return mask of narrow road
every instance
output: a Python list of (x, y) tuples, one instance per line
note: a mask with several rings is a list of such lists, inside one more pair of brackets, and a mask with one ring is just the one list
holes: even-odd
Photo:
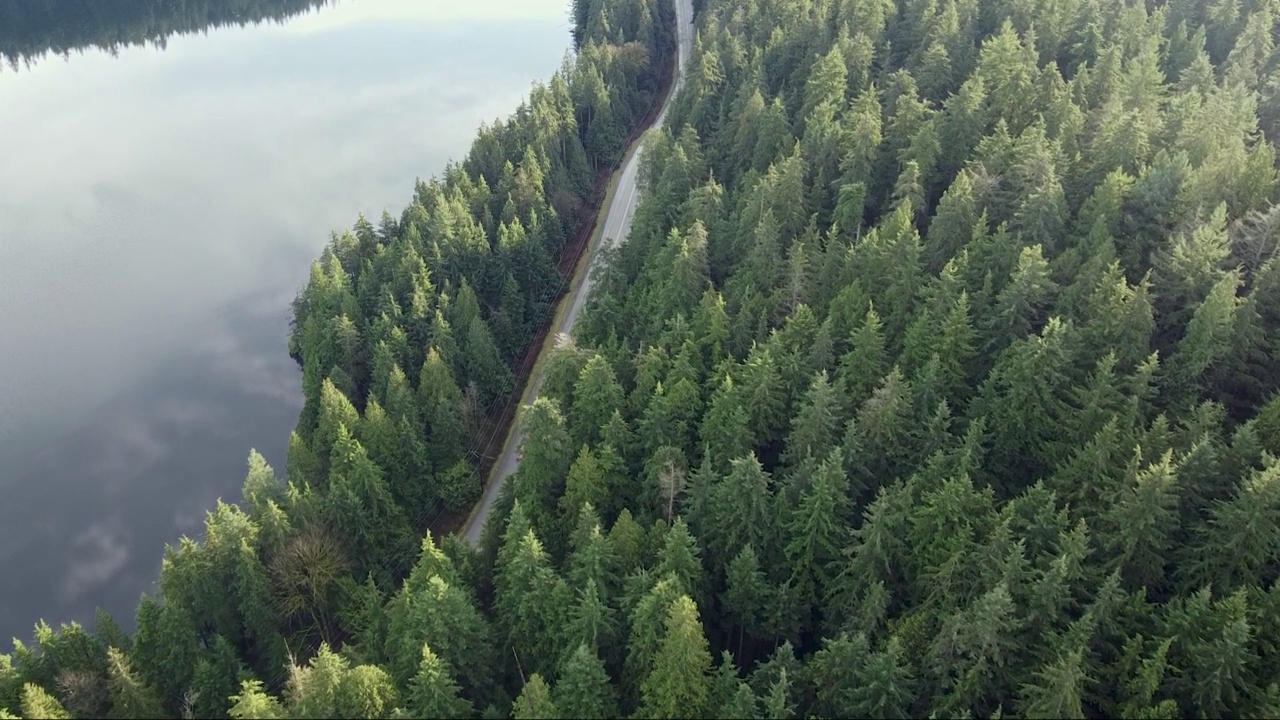
[[(594, 261), (601, 248), (611, 247), (627, 237), (638, 201), (637, 182), (640, 155), (643, 148), (641, 143), (627, 156), (610, 203), (599, 220), (603, 227), (599, 244), (588, 248), (580, 277), (574, 279), (570, 291), (560, 302), (569, 304), (559, 321), (550, 331), (549, 338), (570, 333), (590, 293)], [(461, 530), (462, 537), (472, 545), (478, 545), (488, 516), (506, 479), (518, 469), (522, 440), (519, 412), (511, 427), (511, 435), (494, 467), (482, 498)], [(672, 102), (683, 83), (685, 66), (692, 49), (693, 35), (693, 19), (692, 0), (675, 0), (677, 20), (677, 62), (675, 78), (672, 89), (652, 127), (661, 127)], [(536, 399), (543, 380), (543, 374), (539, 372), (529, 380), (534, 385), (528, 401)]]

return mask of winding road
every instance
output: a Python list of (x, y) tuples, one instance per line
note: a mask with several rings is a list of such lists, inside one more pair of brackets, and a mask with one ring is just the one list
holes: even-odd
[[(626, 157), (611, 200), (602, 212), (603, 229), (599, 243), (588, 248), (579, 267), (583, 268), (572, 281), (571, 289), (561, 301), (560, 307), (567, 307), (549, 333), (549, 339), (569, 334), (590, 293), (595, 259), (602, 248), (611, 247), (628, 235), (639, 198), (637, 190), (638, 160), (643, 148), (641, 141)], [(504, 483), (519, 467), (522, 438), (519, 413), (511, 426), (511, 435), (503, 446), (502, 453), (492, 471), (483, 495), (460, 532), (463, 538), (473, 546), (479, 544), (486, 521)], [(675, 82), (658, 116), (650, 127), (659, 127), (664, 123), (667, 112), (683, 83), (685, 66), (692, 49), (693, 37), (693, 17), (692, 0), (675, 0), (677, 19), (677, 61)], [(544, 376), (540, 368), (530, 380), (532, 388), (525, 403), (531, 403), (537, 398)]]

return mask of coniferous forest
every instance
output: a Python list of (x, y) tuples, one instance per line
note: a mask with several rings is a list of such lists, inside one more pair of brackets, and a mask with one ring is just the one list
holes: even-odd
[(95, 628), (44, 626), (0, 662), (0, 717), (437, 718), (1280, 717), (1280, 200), (1275, 145), (1280, 134), (1280, 73), (1275, 0), (1059, 0), (702, 0), (684, 88), (642, 155), (640, 203), (628, 241), (606, 255), (574, 341), (551, 351), (540, 398), (522, 413), (523, 456), (477, 549), (432, 527), (475, 502), (494, 418), (514, 395), (518, 368), (562, 288), (561, 251), (593, 213), (593, 188), (657, 98), (674, 52), (673, 9), (666, 0), (575, 0), (575, 55), (509, 119), (482, 128), (467, 158), (418, 188), (408, 209), (334, 236), (297, 301), (290, 350), (302, 365), (305, 402), (281, 477), (253, 453), (241, 503), (210, 512), (204, 538), (168, 549), (157, 595), (142, 599), (132, 637), (102, 613)]

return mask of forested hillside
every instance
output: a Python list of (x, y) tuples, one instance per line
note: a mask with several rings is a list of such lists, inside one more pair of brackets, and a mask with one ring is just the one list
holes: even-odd
[(405, 717), (1280, 717), (1280, 209), (1276, 209), (1280, 74), (1272, 0), (1157, 3), (1009, 0), (703, 0), (687, 79), (666, 124), (644, 147), (641, 201), (629, 240), (608, 258), (573, 342), (553, 352), (541, 398), (524, 412), (524, 456), (480, 549), (417, 534), (440, 508), (465, 508), (480, 490), (473, 463), (488, 413), (512, 391), (512, 371), (561, 281), (553, 260), (581, 213), (594, 166), (607, 165), (650, 100), (668, 44), (666, 0), (579, 0), (574, 7), (581, 53), (512, 120), (484, 129), (469, 158), (419, 190), (406, 213), (335, 237), (298, 302), (293, 351), (302, 360), (306, 400), (283, 483), (254, 455), (242, 506), (222, 505), (209, 517), (206, 539), (170, 551), (158, 598), (143, 600), (132, 639), (103, 617), (96, 632), (45, 629), (0, 664), (0, 706), (22, 716), (120, 716)]
[[(221, 504), (207, 518), (205, 538), (168, 549), (156, 596), (141, 600), (135, 637), (127, 637), (112, 619), (101, 615), (95, 634), (73, 624), (56, 632), (41, 623), (29, 643), (16, 642), (13, 656), (0, 656), (0, 716), (45, 717), (226, 717), (244, 681), (291, 698), (291, 711), (313, 716), (381, 717), (397, 707), (415, 708), (409, 684), (423, 658), (420, 641), (408, 669), (383, 658), (400, 657), (384, 631), (405, 622), (424, 530), (451, 513), (465, 512), (482, 490), (482, 449), (498, 432), (503, 411), (514, 402), (516, 367), (547, 320), (565, 282), (558, 267), (567, 243), (591, 227), (601, 183), (621, 158), (629, 136), (658, 105), (674, 52), (674, 8), (664, 0), (606, 0), (575, 8), (574, 51), (548, 83), (537, 85), (513, 117), (482, 127), (466, 159), (416, 187), (412, 203), (397, 218), (385, 213), (376, 227), (361, 217), (351, 231), (334, 235), (297, 300), (289, 350), (302, 366), (304, 406), (289, 445), (287, 475), (282, 480), (253, 452), (241, 505)], [(438, 646), (452, 673), (481, 668), (467, 692), (477, 708), (509, 703), (502, 675), (483, 653), (460, 652), (471, 641), (461, 627), (454, 643)], [(357, 661), (347, 682), (362, 699), (344, 696), (335, 710), (320, 697), (297, 699), (298, 683), (310, 682), (289, 667), (314, 663)], [(459, 582), (446, 598), (485, 634), (487, 621)], [(343, 649), (342, 660), (321, 649)], [(427, 608), (414, 602), (415, 618)]]

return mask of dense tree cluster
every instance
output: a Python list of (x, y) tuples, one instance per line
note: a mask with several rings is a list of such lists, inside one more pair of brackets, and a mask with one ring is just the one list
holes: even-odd
[[(543, 412), (562, 412), (578, 461), (607, 457), (591, 505), (602, 528), (647, 527), (647, 557), (621, 569), (621, 591), (604, 599), (632, 622), (628, 653), (639, 653), (635, 611), (671, 582), (698, 608), (725, 687), (685, 706), (716, 712), (738, 698), (764, 716), (1273, 716), (1280, 713), (1280, 461), (1280, 271), (1275, 146), (1280, 118), (1280, 69), (1274, 3), (1065, 2), (707, 0), (684, 89), (665, 131), (649, 140), (643, 177), (645, 197), (629, 240), (602, 269), (602, 280)], [(572, 469), (558, 477), (517, 479), (518, 510), (550, 548), (562, 547), (572, 588), (579, 504), (551, 504), (583, 494)], [(662, 714), (628, 687), (620, 672), (625, 708)], [(601, 397), (621, 411), (601, 423)], [(707, 667), (690, 659), (682, 678)]]
[[(294, 348), (302, 359), (308, 395), (283, 485), (254, 457), (242, 507), (219, 505), (204, 540), (172, 550), (161, 581), (163, 601), (144, 600), (133, 639), (103, 617), (98, 632), (38, 627), (35, 642), (0, 662), (0, 708), (29, 717), (222, 711), (233, 717), (964, 717), (1277, 717), (1280, 704), (1280, 197), (1280, 65), (1272, 0), (1148, 3), (1089, 0), (704, 0), (685, 84), (663, 130), (648, 138), (641, 171), (642, 196), (629, 241), (607, 257), (575, 341), (553, 351), (540, 398), (523, 413), (523, 464), (506, 488), (480, 549), (414, 533), (422, 511), (475, 497), (464, 446), (475, 440), (477, 410), (509, 391), (510, 365), (559, 277), (546, 273), (594, 157), (589, 118), (639, 110), (610, 94), (641, 86), (620, 43), (668, 12), (660, 1), (582, 0), (575, 4), (580, 58), (509, 123), (484, 130), (470, 159), (420, 191), (404, 218), (336, 237), (299, 302)], [(571, 107), (576, 126), (539, 121)]]
[[(314, 506), (309, 511), (335, 531), (359, 536), (353, 557), (407, 569), (417, 552), (416, 538), (401, 530), (424, 526), (444, 512), (467, 509), (481, 490), (476, 468), (489, 422), (513, 396), (515, 370), (566, 284), (556, 262), (567, 242), (596, 211), (591, 201), (599, 171), (614, 167), (636, 125), (653, 109), (670, 49), (671, 7), (657, 0), (629, 1), (587, 6), (577, 51), (547, 84), (537, 85), (513, 117), (482, 128), (465, 162), (447, 167), (442, 178), (417, 183), (413, 200), (397, 220), (385, 212), (377, 227), (361, 216), (352, 230), (335, 235), (312, 269), (309, 284), (296, 300), (290, 350), (303, 369), (304, 406), (289, 447), (288, 477), (293, 487), (326, 495), (324, 502), (300, 495), (293, 507)], [(338, 497), (347, 497), (344, 509), (320, 507)]]
[[(607, 0), (578, 7), (575, 49), (549, 83), (536, 85), (513, 117), (482, 128), (465, 162), (449, 165), (441, 178), (417, 184), (412, 202), (397, 219), (385, 212), (377, 226), (360, 217), (352, 230), (334, 235), (296, 301), (290, 351), (302, 366), (304, 406), (289, 445), (286, 477), (280, 480), (259, 454), (251, 454), (241, 505), (221, 504), (208, 517), (203, 541), (184, 540), (166, 553), (157, 597), (142, 600), (133, 639), (116, 630), (37, 627), (36, 640), (0, 660), (0, 712), (47, 718), (60, 706), (77, 717), (195, 714), (204, 717), (275, 712), (262, 692), (284, 693), (280, 713), (377, 717), (418, 703), (445, 702), (414, 678), (458, 678), (468, 697), (511, 703), (485, 662), (489, 622), (460, 576), (439, 587), (433, 573), (412, 573), (425, 529), (448, 512), (465, 512), (481, 492), (480, 454), (506, 404), (515, 402), (515, 368), (548, 318), (565, 284), (557, 265), (566, 244), (592, 219), (597, 182), (619, 162), (629, 136), (655, 107), (674, 49), (674, 7), (658, 0)], [(443, 622), (450, 640), (432, 640), (435, 655), (424, 650), (424, 622)], [(433, 602), (461, 614), (451, 620)]]
[(92, 47), (114, 53), (125, 47), (150, 44), (163, 48), (171, 36), (206, 31), (211, 28), (282, 20), (331, 3), (336, 0), (6, 0), (0, 7), (0, 59), (16, 70), (23, 64), (35, 62), (50, 53), (66, 57), (72, 52)]

